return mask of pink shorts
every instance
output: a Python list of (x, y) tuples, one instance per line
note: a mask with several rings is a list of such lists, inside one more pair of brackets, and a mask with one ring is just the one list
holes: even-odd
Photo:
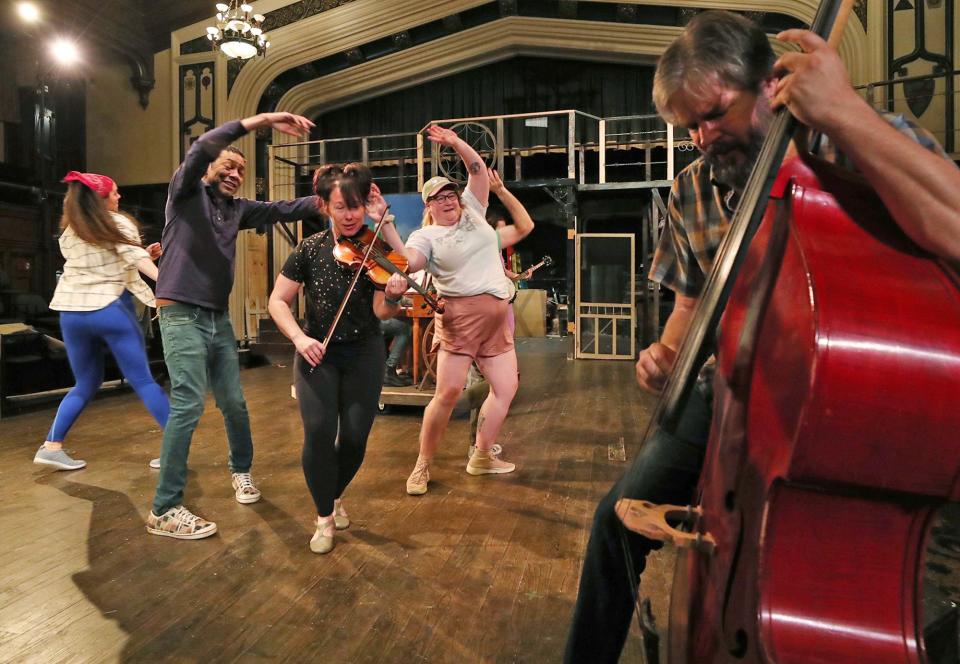
[(514, 346), (513, 331), (507, 323), (508, 312), (511, 308), (509, 301), (501, 299), (489, 294), (483, 294), (467, 297), (444, 297), (445, 313), (436, 315), (435, 346), (439, 340), (440, 348), (450, 353), (466, 355), (474, 359), (481, 357), (493, 357), (512, 350)]

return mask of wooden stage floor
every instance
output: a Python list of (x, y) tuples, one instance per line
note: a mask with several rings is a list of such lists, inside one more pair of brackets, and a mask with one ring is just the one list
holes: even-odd
[[(242, 372), (255, 440), (254, 476), (265, 498), (247, 507), (233, 500), (222, 421), (211, 400), (193, 440), (186, 505), (218, 523), (220, 533), (204, 541), (179, 541), (146, 535), (144, 525), (157, 479), (146, 463), (159, 452), (160, 431), (132, 392), (96, 399), (81, 417), (68, 438), (67, 449), (89, 463), (81, 471), (59, 472), (31, 464), (54, 413), (53, 407), (0, 421), (0, 661), (72, 662), (133, 661), (231, 662), (235, 661), (414, 662), (556, 662), (560, 660), (594, 505), (624, 468), (614, 452), (625, 441), (628, 460), (654, 403), (636, 387), (630, 362), (567, 361), (570, 339), (519, 340), (521, 387), (500, 439), (519, 470), (512, 475), (473, 477), (464, 473), (469, 425), (464, 414), (454, 417), (434, 466), (428, 495), (408, 497), (403, 486), (416, 458), (421, 409), (408, 409), (377, 418), (363, 467), (344, 497), (353, 525), (338, 535), (335, 552), (322, 557), (309, 552), (313, 511), (300, 469), (301, 426), (296, 402), (290, 398), (290, 367), (262, 367)], [(644, 592), (653, 596), (658, 615), (666, 610), (670, 555), (656, 554), (645, 577)], [(632, 633), (624, 661), (639, 661), (639, 638)]]

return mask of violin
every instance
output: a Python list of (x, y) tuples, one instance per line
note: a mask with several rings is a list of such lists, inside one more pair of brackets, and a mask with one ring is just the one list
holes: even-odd
[(406, 257), (394, 251), (371, 229), (365, 228), (352, 237), (338, 236), (333, 252), (335, 260), (356, 270), (363, 269), (375, 287), (382, 290), (392, 274), (399, 274), (405, 278), (410, 287), (423, 296), (426, 303), (436, 312), (442, 314), (444, 309), (443, 304), (422, 288), (406, 274), (408, 263)]

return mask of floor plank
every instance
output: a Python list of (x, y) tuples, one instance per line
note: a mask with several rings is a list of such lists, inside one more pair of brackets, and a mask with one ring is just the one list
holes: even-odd
[[(453, 418), (435, 463), (428, 495), (407, 497), (403, 484), (416, 458), (421, 410), (398, 408), (376, 419), (364, 465), (344, 499), (353, 522), (330, 555), (314, 556), (307, 546), (313, 531), (312, 505), (298, 464), (302, 434), (296, 402), (289, 397), (290, 368), (268, 366), (242, 372), (256, 446), (254, 473), (265, 499), (247, 507), (233, 501), (222, 421), (211, 399), (192, 443), (186, 505), (220, 525), (217, 537), (186, 543), (147, 536), (143, 526), (157, 478), (146, 463), (159, 452), (160, 432), (133, 393), (119, 393), (96, 399), (75, 425), (65, 447), (90, 465), (68, 474), (32, 465), (31, 458), (48, 429), (52, 408), (0, 421), (0, 484), (6, 488), (0, 518), (0, 661), (60, 662), (151, 661), (217, 662), (302, 661), (317, 658), (332, 662), (559, 662), (594, 506), (623, 469), (625, 462), (608, 459), (608, 446), (625, 439), (628, 461), (653, 404), (636, 389), (631, 363), (567, 360), (569, 339), (520, 340), (521, 388), (500, 439), (519, 472), (502, 476), (472, 477), (465, 473), (469, 423), (463, 412)], [(671, 556), (655, 556), (647, 576), (663, 611)], [(637, 658), (639, 637), (632, 633), (624, 659)]]

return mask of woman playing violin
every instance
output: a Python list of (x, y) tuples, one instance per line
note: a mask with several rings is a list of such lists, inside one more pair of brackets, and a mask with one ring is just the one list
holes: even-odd
[(466, 188), (461, 194), (456, 184), (441, 175), (426, 182), (421, 193), (425, 204), (424, 227), (411, 234), (404, 251), (411, 272), (424, 268), (433, 275), (438, 291), (445, 301), (445, 312), (436, 317), (436, 333), (439, 343), (436, 394), (426, 408), (420, 435), (420, 454), (405, 487), (410, 495), (426, 494), (431, 460), (448, 423), (454, 405), (462, 392), (470, 365), (475, 360), (490, 386), (490, 392), (481, 409), (478, 424), (476, 447), (467, 465), (467, 472), (473, 475), (510, 473), (516, 466), (494, 456), (490, 452), (517, 389), (517, 364), (512, 332), (506, 324), (509, 302), (515, 288), (504, 273), (499, 244), (505, 247), (514, 244), (522, 237), (513, 226), (504, 230), (498, 243), (498, 233), (487, 224), (484, 217), (490, 188), (490, 178), (478, 153), (449, 129), (433, 126), (428, 129), (429, 140), (455, 149), (470, 173)]
[[(374, 419), (383, 378), (385, 348), (379, 322), (397, 315), (401, 296), (407, 287), (406, 280), (394, 273), (386, 283), (384, 291), (378, 290), (370, 279), (361, 277), (347, 301), (336, 328), (329, 330), (354, 278), (353, 268), (337, 260), (334, 255), (336, 244), (364, 232), (368, 197), (385, 207), (368, 167), (358, 164), (324, 166), (316, 171), (313, 183), (319, 209), (330, 219), (330, 229), (308, 237), (299, 244), (282, 267), (269, 301), (269, 312), (281, 331), (294, 343), (297, 352), (294, 365), (295, 384), (304, 430), (302, 465), (306, 482), (317, 509), (317, 527), (309, 547), (316, 553), (326, 553), (334, 548), (334, 530), (349, 527), (349, 519), (340, 498), (362, 464), (367, 438)], [(306, 325), (302, 330), (289, 308), (303, 287), (306, 303)], [(387, 236), (399, 245), (399, 238), (394, 231)], [(326, 344), (317, 339), (329, 334)]]

